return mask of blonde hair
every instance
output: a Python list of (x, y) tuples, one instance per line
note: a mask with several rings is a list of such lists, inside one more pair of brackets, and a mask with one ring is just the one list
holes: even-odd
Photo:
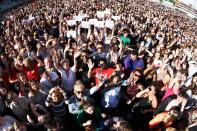
[(24, 59), (23, 63), (26, 65), (31, 65), (32, 60), (29, 58), (25, 58), (27, 59)]
[(74, 84), (74, 90), (78, 88), (79, 87), (83, 89), (85, 88), (85, 87), (82, 81), (79, 80), (75, 82), (77, 83)]
[(167, 129), (166, 127), (166, 131), (176, 131), (176, 129), (172, 127), (168, 127)]
[(14, 123), (11, 129), (9, 130), (11, 131), (15, 131), (19, 129), (19, 128), (24, 124), (18, 121), (14, 122)]

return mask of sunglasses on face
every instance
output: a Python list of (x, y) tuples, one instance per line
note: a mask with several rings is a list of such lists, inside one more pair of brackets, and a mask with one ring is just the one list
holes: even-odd
[(141, 75), (137, 73), (134, 73), (134, 75), (140, 77)]
[(83, 94), (83, 91), (74, 91), (78, 94)]

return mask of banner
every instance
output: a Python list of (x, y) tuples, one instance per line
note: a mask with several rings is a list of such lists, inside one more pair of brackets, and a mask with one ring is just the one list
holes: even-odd
[(90, 28), (90, 24), (89, 21), (82, 21), (81, 26), (82, 28), (86, 28), (86, 29)]

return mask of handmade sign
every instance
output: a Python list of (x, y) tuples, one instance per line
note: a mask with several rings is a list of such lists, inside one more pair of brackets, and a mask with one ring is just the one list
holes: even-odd
[(105, 22), (103, 21), (98, 21), (95, 23), (95, 27), (102, 28), (106, 27), (105, 26)]
[(112, 19), (116, 21), (119, 20), (120, 20), (121, 17), (119, 16), (112, 16)]
[(83, 18), (80, 16), (74, 16), (74, 20), (77, 21), (82, 21)]
[(104, 12), (105, 15), (110, 15), (111, 13), (110, 9), (106, 9)]
[(114, 27), (114, 21), (108, 20), (106, 20), (105, 23), (105, 27), (113, 29)]
[(36, 19), (31, 15), (33, 14), (30, 14), (28, 19), (31, 20), (29, 21)]
[(76, 35), (76, 31), (67, 31), (67, 37), (69, 38), (73, 37), (71, 38), (76, 38), (77, 34)]
[(32, 22), (28, 19), (24, 19), (26, 20), (22, 20), (22, 24), (25, 25), (30, 23)]
[(76, 25), (76, 21), (74, 20), (67, 20), (67, 24), (68, 26), (72, 26)]
[(82, 28), (86, 28), (86, 29), (90, 28), (90, 24), (89, 21), (82, 21), (81, 26)]
[(96, 19), (89, 19), (89, 24), (91, 25), (95, 25), (98, 20)]
[(98, 18), (104, 18), (105, 14), (103, 11), (97, 11), (97, 13), (96, 13)]

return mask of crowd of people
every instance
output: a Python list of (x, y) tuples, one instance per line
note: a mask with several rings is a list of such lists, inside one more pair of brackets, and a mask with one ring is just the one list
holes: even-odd
[(196, 130), (197, 124), (197, 23), (184, 13), (147, 0), (40, 0), (18, 7), (3, 14), (2, 20), (0, 24), (0, 131), (69, 131), (73, 130), (80, 131), (150, 131), (171, 131)]

